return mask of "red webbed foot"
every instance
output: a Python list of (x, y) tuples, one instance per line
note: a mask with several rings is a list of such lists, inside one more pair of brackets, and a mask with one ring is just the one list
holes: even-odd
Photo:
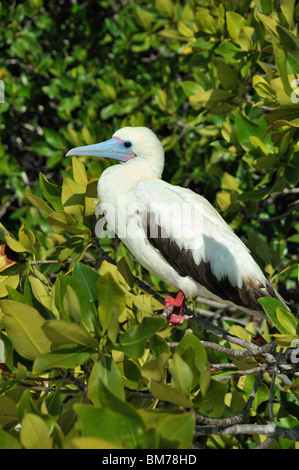
[(175, 326), (180, 326), (185, 319), (189, 318), (188, 316), (183, 314), (185, 307), (185, 297), (183, 292), (179, 291), (177, 294), (173, 293), (168, 294), (165, 300), (165, 306), (162, 314), (166, 317), (168, 322)]

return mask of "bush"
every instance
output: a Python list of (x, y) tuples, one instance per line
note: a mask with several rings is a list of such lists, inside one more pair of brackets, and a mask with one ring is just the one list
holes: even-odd
[[(298, 321), (275, 299), (260, 300), (270, 320), (262, 325), (242, 313), (200, 300), (187, 306), (195, 315), (176, 329), (160, 318), (163, 297), (172, 288), (141, 268), (118, 239), (95, 239), (96, 183), (108, 162), (84, 158), (64, 158), (70, 148), (108, 139), (119, 127), (146, 125), (159, 135), (166, 152), (164, 179), (204, 194), (248, 246), (259, 264), (294, 311), (298, 303), (298, 255), (299, 227), (296, 217), (299, 171), (298, 129), (299, 125), (299, 43), (297, 38), (299, 9), (293, 1), (233, 1), (177, 2), (173, 0), (122, 3), (103, 0), (82, 3), (27, 0), (12, 8), (2, 1), (0, 11), (2, 24), (0, 45), (3, 62), (0, 73), (5, 89), (5, 102), (0, 104), (1, 134), (1, 189), (0, 356), (2, 378), (0, 388), (0, 448), (110, 448), (177, 449), (194, 447), (215, 448), (298, 447), (298, 380), (296, 376), (297, 351), (288, 349), (298, 343)], [(218, 328), (203, 318), (207, 316), (218, 320)]]

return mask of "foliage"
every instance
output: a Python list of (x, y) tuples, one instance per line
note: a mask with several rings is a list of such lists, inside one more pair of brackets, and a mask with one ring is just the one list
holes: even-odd
[[(205, 418), (230, 418), (239, 414), (248, 402), (261, 358), (238, 359), (204, 346), (207, 342), (233, 349), (237, 346), (198, 327), (192, 320), (175, 329), (158, 316), (163, 305), (157, 300), (172, 288), (138, 266), (126, 248), (116, 239), (96, 240), (94, 229), (99, 216), (95, 215), (97, 181), (108, 162), (64, 157), (69, 148), (104, 140), (123, 125), (146, 125), (159, 135), (166, 151), (165, 180), (195, 189), (213, 203), (250, 248), (254, 257), (293, 309), (298, 303), (298, 258), (299, 224), (296, 220), (296, 188), (299, 178), (298, 18), (299, 10), (294, 1), (259, 0), (240, 2), (210, 0), (178, 2), (173, 0), (126, 2), (93, 1), (80, 3), (27, 0), (10, 9), (7, 2), (0, 3), (1, 27), (1, 77), (5, 85), (5, 102), (0, 104), (1, 138), (1, 179), (0, 320), (0, 363), (2, 375), (0, 386), (0, 448), (190, 448), (191, 444), (207, 448), (255, 448), (265, 440), (261, 434), (194, 436), (196, 412)], [(245, 423), (265, 424), (273, 412), (275, 422), (288, 430), (298, 429), (298, 381), (290, 373), (289, 382), (280, 381), (271, 390), (271, 370), (264, 373)], [(268, 343), (275, 338), (279, 349), (298, 344), (298, 320), (273, 299), (260, 299), (270, 321), (262, 334)], [(260, 328), (241, 312), (234, 312), (229, 319), (223, 312), (219, 326), (247, 342)], [(285, 448), (297, 446), (292, 439), (274, 437), (271, 446)], [(225, 379), (237, 369), (245, 374)], [(275, 404), (270, 414), (270, 391)], [(199, 304), (189, 303), (195, 314)], [(201, 310), (209, 311), (209, 307), (202, 303)], [(245, 369), (256, 369), (246, 376)]]

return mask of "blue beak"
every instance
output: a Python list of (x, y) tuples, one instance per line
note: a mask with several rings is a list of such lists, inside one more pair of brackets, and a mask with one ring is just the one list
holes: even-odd
[(76, 156), (92, 156), (108, 158), (119, 160), (124, 162), (136, 156), (132, 151), (130, 151), (123, 146), (124, 142), (117, 138), (112, 138), (108, 140), (101, 143), (86, 146), (78, 147), (72, 149), (65, 155), (67, 156), (71, 155)]

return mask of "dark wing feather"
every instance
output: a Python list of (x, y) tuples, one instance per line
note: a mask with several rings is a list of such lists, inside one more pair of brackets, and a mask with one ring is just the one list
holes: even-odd
[(277, 294), (268, 280), (266, 286), (250, 277), (246, 278), (243, 282), (240, 288), (231, 284), (227, 275), (219, 280), (212, 271), (210, 263), (203, 260), (198, 264), (195, 263), (191, 249), (180, 248), (174, 240), (166, 236), (161, 227), (155, 222), (155, 218), (151, 214), (147, 214), (144, 226), (148, 240), (154, 248), (156, 248), (167, 262), (183, 277), (189, 276), (195, 281), (206, 288), (208, 291), (226, 301), (230, 301), (237, 305), (254, 311), (258, 311), (264, 314), (264, 311), (261, 305), (257, 300), (258, 298), (268, 296), (277, 298)]

